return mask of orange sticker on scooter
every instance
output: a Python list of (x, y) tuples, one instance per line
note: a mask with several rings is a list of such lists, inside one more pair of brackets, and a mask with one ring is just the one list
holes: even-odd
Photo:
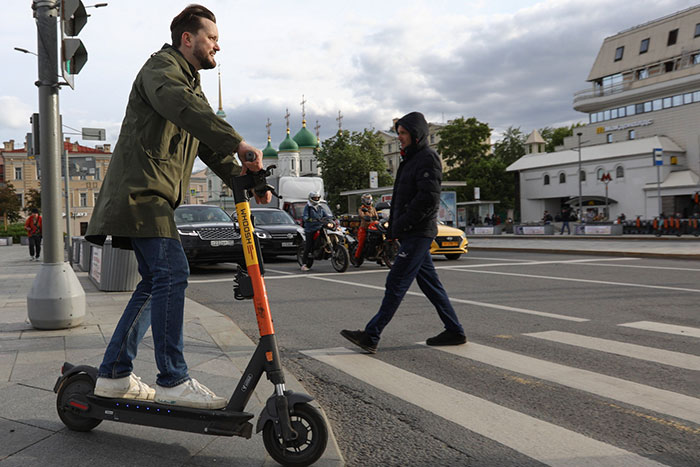
[(273, 360), (273, 356), (272, 352), (267, 351), (265, 355), (268, 362), (272, 362)]

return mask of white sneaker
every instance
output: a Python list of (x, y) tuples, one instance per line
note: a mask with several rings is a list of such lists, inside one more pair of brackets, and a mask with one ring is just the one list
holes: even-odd
[(301, 267), (301, 271), (306, 272), (310, 270), (310, 268), (305, 265), (302, 265)]
[(156, 391), (155, 402), (163, 404), (205, 409), (219, 409), (224, 408), (227, 404), (227, 400), (214, 394), (213, 392), (193, 378), (192, 378), (174, 387), (169, 388), (156, 385)]
[(153, 400), (156, 392), (153, 388), (142, 382), (140, 378), (132, 373), (127, 377), (112, 379), (113, 378), (98, 377), (94, 390), (94, 394), (101, 397), (130, 399), (147, 400)]

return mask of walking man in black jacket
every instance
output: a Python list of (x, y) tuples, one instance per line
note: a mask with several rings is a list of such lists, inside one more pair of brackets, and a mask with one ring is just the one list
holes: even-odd
[(377, 314), (369, 321), (364, 330), (342, 330), (341, 335), (369, 353), (375, 354), (382, 330), (389, 323), (415, 278), (421, 290), (435, 307), (445, 327), (442, 333), (426, 340), (426, 345), (457, 345), (466, 343), (466, 336), (434, 267), (430, 253), (430, 246), (437, 233), (437, 214), (439, 205), (442, 176), (442, 169), (439, 156), (427, 143), (428, 123), (420, 112), (412, 112), (398, 120), (395, 126), (401, 146), (402, 161), (399, 166), (393, 190), (390, 214), (390, 235), (400, 240), (401, 246), (393, 266), (387, 275), (384, 298)]

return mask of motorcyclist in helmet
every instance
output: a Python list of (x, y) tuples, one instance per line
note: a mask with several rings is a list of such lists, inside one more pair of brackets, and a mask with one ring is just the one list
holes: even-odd
[(360, 224), (357, 235), (358, 245), (355, 254), (355, 258), (361, 258), (366, 238), (367, 228), (371, 222), (378, 219), (377, 212), (373, 205), (373, 199), (370, 193), (366, 193), (361, 196), (361, 205), (358, 209), (358, 213), (360, 220)]
[(320, 192), (310, 192), (308, 196), (308, 202), (304, 208), (302, 216), (303, 226), (306, 238), (303, 257), (305, 263), (301, 267), (301, 271), (308, 271), (311, 267), (311, 263), (309, 257), (313, 249), (314, 243), (313, 235), (323, 226), (322, 220), (327, 214), (320, 203), (321, 197)]

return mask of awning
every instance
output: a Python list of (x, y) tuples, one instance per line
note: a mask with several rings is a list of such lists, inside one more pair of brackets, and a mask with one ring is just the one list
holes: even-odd
[[(605, 206), (606, 202), (606, 198), (603, 196), (582, 196), (581, 198), (583, 207), (590, 207)], [(572, 197), (564, 203), (572, 207), (578, 207), (579, 203), (579, 199), (577, 195), (576, 197)], [(607, 198), (608, 205), (617, 203), (617, 201), (611, 198)]]

